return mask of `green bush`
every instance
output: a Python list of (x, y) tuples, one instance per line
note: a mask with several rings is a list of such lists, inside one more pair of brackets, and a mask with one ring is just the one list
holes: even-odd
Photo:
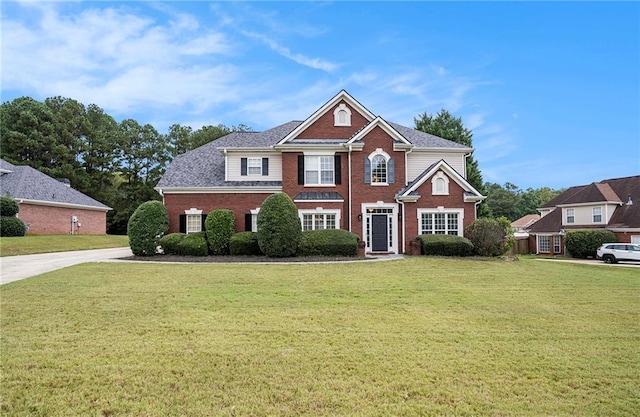
[(160, 239), (167, 231), (169, 222), (167, 210), (160, 201), (149, 201), (142, 204), (137, 208), (128, 221), (127, 230), (130, 246), (134, 255), (143, 256), (150, 256), (156, 254)]
[(185, 235), (183, 239), (178, 243), (178, 249), (179, 255), (191, 256), (208, 256), (208, 251), (207, 242), (205, 232), (199, 232)]
[(187, 235), (183, 233), (172, 233), (163, 236), (159, 241), (159, 245), (162, 249), (164, 254), (173, 255), (178, 255), (179, 253), (178, 245), (184, 238)]
[(423, 255), (454, 256), (472, 256), (475, 252), (474, 244), (468, 239), (461, 236), (441, 234), (427, 234), (418, 236), (418, 239), (421, 243)]
[(295, 255), (301, 239), (302, 230), (297, 208), (294, 203), (288, 195), (284, 193), (277, 193), (268, 197), (263, 203), (257, 217), (258, 237), (258, 241), (261, 251), (266, 255), (270, 257), (286, 257)]
[(602, 230), (576, 230), (574, 231), (568, 231), (565, 236), (565, 245), (567, 250), (571, 255), (572, 257), (579, 258), (595, 257), (597, 248), (604, 243), (617, 242), (617, 238), (614, 232)]
[(233, 235), (230, 240), (229, 247), (231, 255), (238, 256), (256, 256), (263, 255), (260, 249), (256, 232), (241, 232)]
[(357, 256), (358, 244), (358, 236), (346, 230), (334, 229), (327, 229), (325, 230), (314, 230), (302, 232), (302, 236), (301, 241), (298, 247), (297, 256)]
[(15, 216), (19, 211), (19, 206), (18, 202), (14, 199), (10, 197), (6, 196), (0, 196), (0, 216), (7, 217), (11, 217)]
[(26, 226), (22, 220), (14, 216), (0, 216), (0, 236), (7, 237), (11, 237), (24, 236), (26, 232)]
[(233, 213), (231, 210), (223, 209), (217, 209), (211, 211), (207, 216), (205, 222), (206, 238), (212, 254), (217, 255), (224, 255), (229, 254), (229, 243), (231, 238), (235, 232), (235, 218)]
[(463, 235), (473, 243), (476, 253), (481, 256), (500, 256), (504, 254), (513, 243), (513, 231), (507, 219), (501, 219), (481, 218), (476, 220), (470, 225), (465, 228)]

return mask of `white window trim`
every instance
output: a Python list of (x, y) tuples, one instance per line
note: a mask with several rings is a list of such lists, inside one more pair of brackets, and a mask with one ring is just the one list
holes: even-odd
[(260, 210), (260, 207), (258, 207), (258, 208), (250, 210), (251, 215), (251, 231), (253, 232), (257, 232), (258, 229), (257, 224), (257, 217)]
[[(247, 157), (247, 176), (262, 176), (262, 157)], [(251, 172), (251, 168), (257, 168), (258, 172)], [(254, 164), (252, 167), (252, 163)]]
[(370, 236), (367, 236), (367, 232), (366, 219), (372, 215), (367, 209), (389, 209), (393, 210), (390, 214), (393, 224), (391, 232), (391, 239), (392, 245), (388, 247), (389, 252), (398, 253), (399, 236), (398, 235), (398, 218), (399, 208), (397, 204), (389, 204), (382, 201), (378, 201), (375, 203), (361, 203), (361, 213), (363, 217), (362, 224), (362, 235), (367, 243), (366, 250), (372, 250), (369, 244), (370, 240)]
[[(350, 109), (343, 103), (341, 103), (334, 111), (334, 126), (351, 126), (351, 116), (352, 114)], [(340, 121), (340, 115), (343, 111), (346, 115), (345, 121)]]
[[(309, 154), (305, 153), (304, 156), (305, 160), (304, 175), (304, 187), (335, 187), (335, 182), (336, 178), (335, 171), (335, 158), (334, 160), (335, 153), (327, 154)], [(327, 157), (331, 158), (333, 178), (332, 183), (321, 183), (321, 176), (322, 172), (321, 165), (321, 157)], [(310, 171), (308, 168), (307, 158), (318, 158), (318, 167), (317, 171), (318, 177), (318, 183), (307, 183), (307, 172)]]
[[(189, 210), (185, 210), (184, 213), (186, 215), (185, 224), (185, 230), (186, 234), (202, 232), (202, 210), (194, 208), (190, 208)], [(189, 229), (190, 224), (189, 220), (197, 218), (197, 225), (198, 225), (196, 229)]]
[[(595, 224), (602, 224), (604, 219), (602, 207), (598, 206), (592, 208), (592, 222)], [(600, 221), (596, 221), (595, 219), (596, 215), (598, 215), (600, 216)], [(600, 213), (596, 214), (596, 210), (599, 210), (599, 212)]]
[[(389, 186), (389, 169), (388, 167), (391, 156), (381, 148), (378, 148), (370, 154), (368, 156), (369, 161), (370, 165), (370, 185), (375, 186)], [(374, 182), (373, 177), (374, 170), (373, 159), (376, 156), (381, 156), (385, 159), (386, 175), (386, 181), (382, 182)]]
[[(442, 171), (438, 171), (436, 175), (433, 176), (431, 181), (432, 185), (432, 195), (449, 195), (449, 180), (448, 176), (443, 173)], [(439, 180), (443, 180), (444, 182), (444, 188), (442, 191), (438, 191), (437, 188), (437, 184)]]
[[(537, 235), (536, 240), (536, 247), (537, 253), (550, 253), (551, 249), (552, 241), (552, 236), (550, 235)], [(547, 245), (547, 246), (546, 250), (542, 250), (541, 245), (542, 241), (546, 241)], [(540, 238), (545, 238), (544, 240)]]
[[(464, 209), (454, 208), (447, 208), (440, 206), (435, 209), (430, 208), (417, 210), (417, 233), (419, 236), (422, 232), (422, 214), (442, 214), (447, 213), (458, 214), (458, 227), (457, 236), (463, 236), (464, 214)], [(448, 229), (448, 225), (446, 230)]]
[[(320, 214), (323, 215), (327, 214), (331, 214), (335, 215), (335, 219), (336, 229), (340, 229), (341, 221), (341, 210), (337, 209), (325, 209), (321, 207), (318, 207), (314, 209), (302, 209), (298, 210), (299, 218), (302, 226), (304, 219), (304, 215), (316, 215)], [(315, 221), (314, 223), (314, 229), (311, 230), (315, 230)]]
[[(566, 224), (575, 224), (575, 209), (573, 208), (567, 208), (566, 211), (566, 217), (565, 215)], [(573, 218), (572, 219), (572, 221), (569, 221), (569, 217)], [(571, 211), (572, 215), (570, 217), (569, 214)]]

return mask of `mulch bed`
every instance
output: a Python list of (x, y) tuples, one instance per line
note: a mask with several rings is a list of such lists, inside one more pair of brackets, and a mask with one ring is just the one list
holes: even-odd
[(339, 256), (320, 256), (298, 257), (272, 258), (264, 256), (204, 256), (200, 257), (196, 256), (160, 255), (154, 256), (132, 256), (119, 259), (135, 261), (166, 262), (180, 262), (203, 263), (282, 263), (327, 262), (342, 262), (363, 261), (377, 259), (372, 257), (363, 258)]

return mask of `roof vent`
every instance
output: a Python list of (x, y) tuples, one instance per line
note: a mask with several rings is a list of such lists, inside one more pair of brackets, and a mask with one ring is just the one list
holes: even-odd
[(633, 203), (632, 198), (631, 200), (631, 196), (629, 193), (628, 197), (628, 201), (626, 203), (627, 206), (631, 206)]
[(68, 187), (71, 187), (70, 179), (66, 178), (57, 178), (57, 182), (58, 181), (62, 183)]

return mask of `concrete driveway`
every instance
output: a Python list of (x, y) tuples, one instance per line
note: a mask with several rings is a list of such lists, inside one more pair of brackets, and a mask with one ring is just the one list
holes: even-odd
[(132, 256), (131, 248), (127, 247), (119, 248), (62, 252), (16, 256), (0, 257), (0, 285), (23, 279), (77, 264), (88, 262), (95, 262), (106, 261), (117, 258)]

